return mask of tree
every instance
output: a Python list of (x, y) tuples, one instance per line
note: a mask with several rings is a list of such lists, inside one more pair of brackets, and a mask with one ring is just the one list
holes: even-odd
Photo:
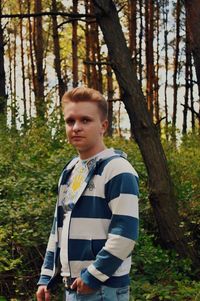
[[(39, 16), (38, 17), (34, 19), (34, 46), (36, 65), (36, 69), (37, 71), (35, 75), (35, 90), (34, 88), (35, 96), (35, 104), (36, 108), (37, 116), (43, 119), (44, 119), (45, 115), (46, 107), (45, 109), (44, 92), (44, 71), (43, 64), (44, 50), (43, 31), (42, 22), (42, 18), (43, 17)], [(41, 13), (42, 9), (42, 0), (35, 0), (35, 13)]]
[[(77, 87), (78, 85), (78, 53), (77, 55), (78, 48), (78, 42), (77, 29), (78, 23), (76, 19), (72, 20), (72, 65), (73, 83), (73, 87)], [(73, 0), (73, 13), (77, 13), (78, 11), (78, 0)]]
[(181, 4), (180, 0), (177, 0), (176, 9), (176, 36), (175, 47), (174, 64), (173, 83), (174, 94), (173, 111), (172, 121), (173, 129), (173, 139), (175, 139), (175, 131), (177, 116), (177, 102), (178, 86), (177, 82), (178, 72), (179, 60), (179, 56), (180, 48), (179, 50), (180, 44), (180, 18), (181, 8)]
[(191, 45), (190, 45), (192, 53), (193, 53), (194, 61), (195, 68), (196, 72), (199, 94), (200, 96), (200, 4), (199, 0), (194, 0), (192, 1), (188, 0), (184, 0), (185, 2), (185, 8), (187, 13), (188, 23), (188, 28), (190, 41)]
[[(5, 126), (6, 122), (6, 98), (7, 100), (6, 93), (6, 81), (5, 77), (4, 58), (4, 40), (3, 29), (2, 20), (0, 17), (0, 113), (1, 121), (2, 119), (4, 120), (3, 122)], [(2, 4), (1, 0), (0, 1), (0, 16), (2, 13)]]
[[(61, 75), (61, 67), (60, 48), (60, 44), (58, 32), (58, 27), (57, 16), (52, 16), (53, 28), (53, 36), (54, 54), (54, 62), (55, 70), (57, 75), (58, 81), (58, 88), (60, 101), (61, 103), (61, 99), (65, 91), (65, 85)], [(56, 12), (57, 10), (57, 5), (56, 0), (52, 0), (52, 11)]]
[[(197, 81), (198, 87), (199, 97), (200, 99), (200, 2), (197, 0), (189, 1), (191, 0), (184, 0), (185, 2), (186, 13), (187, 13), (188, 28), (190, 43), (190, 45), (194, 60), (194, 64), (196, 72)], [(199, 126), (200, 124), (200, 117), (199, 119)]]
[(150, 115), (153, 121), (153, 85), (155, 76), (154, 63), (153, 39), (154, 25), (153, 19), (154, 15), (154, 4), (153, 0), (145, 0), (145, 30), (146, 40), (145, 38), (146, 46), (146, 92), (147, 106), (150, 113)]
[(125, 107), (129, 116), (133, 135), (140, 148), (147, 170), (149, 178), (149, 197), (159, 229), (160, 237), (164, 246), (177, 250), (180, 255), (190, 257), (193, 262), (199, 264), (199, 262), (195, 248), (188, 244), (188, 239), (185, 238), (183, 229), (180, 226), (180, 218), (177, 210), (173, 187), (168, 168), (166, 159), (159, 137), (158, 133), (150, 118), (142, 91), (136, 75), (136, 71), (131, 59), (131, 55), (126, 43), (119, 20), (116, 8), (112, 0), (104, 1), (94, 0), (95, 10), (96, 17), (104, 36), (105, 41), (107, 45), (111, 63), (116, 75), (118, 82), (120, 86)]
[[(27, 123), (27, 111), (26, 98), (26, 94), (25, 73), (25, 69), (24, 52), (24, 46), (23, 29), (23, 19), (20, 19), (20, 38), (21, 46), (20, 44), (21, 52), (21, 63), (22, 69), (21, 67), (22, 73), (22, 85), (23, 95), (22, 100), (23, 98), (24, 112), (23, 117), (24, 123), (24, 127), (26, 127)], [(21, 0), (18, 0), (19, 10), (21, 14), (22, 12), (22, 4)]]

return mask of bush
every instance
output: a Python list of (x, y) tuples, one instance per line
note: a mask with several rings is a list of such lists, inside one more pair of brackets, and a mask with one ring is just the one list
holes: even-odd
[[(0, 277), (1, 281), (0, 292), (0, 300), (29, 300), (34, 300), (34, 296), (42, 262), (51, 225), (56, 198), (58, 179), (61, 171), (68, 160), (75, 155), (75, 150), (64, 140), (64, 130), (61, 126), (52, 136), (52, 125), (45, 126), (34, 123), (26, 132), (6, 131), (0, 133), (0, 141), (1, 145), (0, 154)], [(138, 172), (140, 180), (140, 214), (141, 220), (140, 237), (133, 255), (132, 279), (131, 286), (132, 291), (131, 296), (132, 300), (199, 300), (200, 283), (194, 281), (193, 272), (187, 260), (180, 260), (176, 254), (165, 251), (156, 243), (158, 236), (157, 229), (148, 199), (148, 183), (146, 170), (138, 148), (134, 142), (120, 138), (111, 139), (106, 137), (106, 144), (111, 147), (121, 149), (127, 153), (130, 161)], [(183, 142), (177, 150), (174, 146), (166, 143), (165, 147), (171, 172), (175, 185), (180, 213), (184, 221), (188, 226), (188, 233), (194, 230), (195, 236), (199, 241), (200, 208), (198, 200), (200, 195), (198, 186), (200, 174), (199, 163), (199, 143), (194, 134), (183, 138)], [(58, 296), (58, 301), (62, 298)]]

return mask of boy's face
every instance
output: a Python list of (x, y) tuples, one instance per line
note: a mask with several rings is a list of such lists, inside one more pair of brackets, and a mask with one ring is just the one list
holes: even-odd
[(74, 102), (70, 102), (70, 101), (65, 104), (63, 112), (64, 112), (64, 116), (66, 127), (66, 132), (69, 142), (75, 147), (79, 154), (82, 159), (86, 159), (93, 156), (101, 151), (105, 148), (103, 141), (103, 135), (107, 129), (108, 121), (106, 120), (102, 120), (101, 115), (98, 108), (96, 103), (88, 102), (90, 101)]

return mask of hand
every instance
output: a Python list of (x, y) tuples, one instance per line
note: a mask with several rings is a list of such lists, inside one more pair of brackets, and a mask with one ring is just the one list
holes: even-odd
[[(85, 294), (89, 294), (94, 292), (95, 290), (91, 288), (83, 282), (81, 278), (79, 276), (78, 279), (77, 277), (73, 283), (72, 282), (71, 289), (76, 289), (77, 291), (77, 293)], [(39, 299), (38, 301), (40, 301)]]
[(50, 301), (51, 297), (50, 294), (50, 290), (47, 289), (47, 286), (42, 285), (40, 286), (39, 286), (37, 291), (36, 294), (37, 301)]

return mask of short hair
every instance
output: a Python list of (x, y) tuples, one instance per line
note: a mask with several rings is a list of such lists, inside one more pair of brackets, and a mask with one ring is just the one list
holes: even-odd
[(107, 119), (108, 113), (108, 105), (106, 100), (102, 94), (98, 91), (94, 89), (81, 86), (83, 87), (77, 87), (70, 90), (64, 93), (61, 103), (62, 105), (63, 110), (65, 106), (69, 101), (74, 102), (91, 102), (96, 103), (99, 110), (102, 116), (102, 119)]

